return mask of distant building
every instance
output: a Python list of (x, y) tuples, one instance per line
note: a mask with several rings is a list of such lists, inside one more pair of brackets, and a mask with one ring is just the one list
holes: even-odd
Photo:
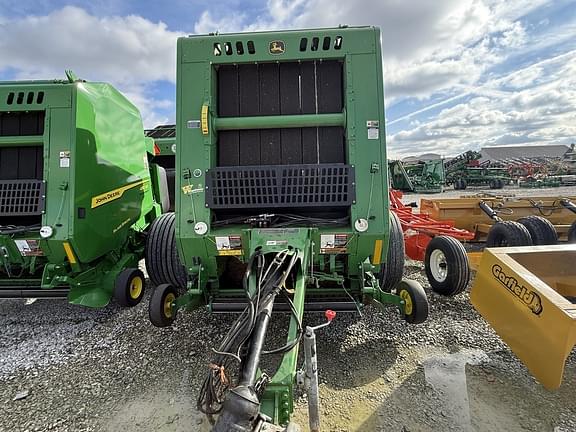
[(570, 148), (566, 145), (535, 145), (533, 146), (511, 146), (485, 147), (481, 149), (481, 157), (480, 162), (490, 161), (492, 162), (509, 161), (516, 161), (518, 162), (534, 160), (561, 159)]

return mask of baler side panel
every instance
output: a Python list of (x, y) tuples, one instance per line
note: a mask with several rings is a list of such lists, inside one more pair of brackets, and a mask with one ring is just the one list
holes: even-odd
[(146, 146), (140, 115), (137, 109), (117, 91), (107, 84), (93, 83), (77, 83), (77, 90), (75, 164), (74, 189), (74, 203), (70, 213), (74, 221), (73, 246), (81, 262), (89, 262), (121, 246), (125, 241), (131, 227), (141, 216), (152, 210), (153, 202), (147, 159)]

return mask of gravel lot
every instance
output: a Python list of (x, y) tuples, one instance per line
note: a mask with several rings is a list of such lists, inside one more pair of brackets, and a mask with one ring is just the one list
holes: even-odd
[[(365, 308), (362, 315), (339, 315), (333, 324), (318, 335), (318, 344), (324, 431), (576, 431), (576, 357), (573, 352), (567, 363), (563, 386), (557, 392), (548, 392), (539, 385), (470, 305), (467, 292), (449, 300), (430, 292), (420, 263), (407, 261), (406, 275), (420, 281), (428, 291), (431, 307), (429, 320), (423, 325), (411, 326), (400, 320), (393, 308), (383, 312), (371, 307)], [(181, 314), (173, 328), (157, 329), (148, 322), (147, 298), (133, 309), (121, 309), (112, 305), (102, 310), (91, 310), (69, 305), (63, 301), (41, 300), (28, 304), (23, 300), (5, 300), (0, 302), (0, 431), (209, 431), (209, 424), (195, 409), (195, 399), (209, 359), (209, 350), (229, 328), (234, 317), (224, 315), (212, 316), (201, 310)], [(307, 431), (305, 399), (299, 398), (295, 418)], [(551, 193), (576, 194), (575, 188), (536, 190), (532, 194)], [(272, 334), (282, 335), (282, 316), (276, 316), (273, 321)], [(320, 322), (319, 316), (305, 315), (306, 324)]]

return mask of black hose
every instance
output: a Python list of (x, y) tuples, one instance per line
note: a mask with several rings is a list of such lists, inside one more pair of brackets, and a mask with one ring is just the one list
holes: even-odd
[[(218, 350), (213, 350), (215, 355), (209, 366), (209, 371), (202, 385), (197, 402), (198, 409), (210, 416), (220, 412), (228, 390), (234, 387), (232, 374), (235, 369), (242, 369), (242, 377), (253, 379), (254, 371), (257, 370), (267, 327), (267, 321), (264, 316), (271, 312), (276, 295), (283, 290), (284, 283), (291, 272), (297, 261), (297, 252), (280, 251), (269, 264), (265, 266), (265, 258), (260, 251), (256, 251), (249, 259), (247, 269), (243, 280), (243, 284), (248, 303), (225, 337)], [(256, 271), (256, 291), (251, 295), (249, 291), (249, 280), (253, 271)], [(278, 352), (293, 346), (298, 341), (292, 341), (286, 346), (281, 348)], [(301, 333), (301, 325), (299, 321), (299, 337)], [(292, 305), (293, 313), (297, 315)]]

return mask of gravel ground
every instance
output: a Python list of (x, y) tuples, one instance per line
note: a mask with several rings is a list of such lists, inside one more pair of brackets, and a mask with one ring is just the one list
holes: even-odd
[[(429, 294), (431, 318), (423, 325), (411, 326), (400, 320), (393, 308), (382, 311), (368, 306), (361, 315), (339, 315), (333, 324), (318, 334), (318, 346), (324, 431), (556, 431), (576, 431), (576, 399), (572, 396), (576, 378), (576, 355), (572, 355), (567, 362), (564, 383), (558, 391), (548, 392), (539, 385), (470, 305), (467, 292), (450, 299), (431, 294), (420, 262), (407, 262), (406, 275), (421, 282)], [(0, 302), (0, 431), (209, 431), (209, 425), (195, 409), (195, 399), (209, 359), (209, 350), (229, 328), (234, 317), (224, 315), (212, 316), (202, 310), (181, 314), (173, 328), (157, 329), (148, 322), (147, 298), (133, 309), (121, 309), (112, 305), (102, 310), (90, 310), (67, 304), (63, 301), (39, 300), (30, 304), (22, 300), (5, 300)], [(294, 419), (303, 426), (307, 425), (305, 398), (298, 399)], [(282, 316), (275, 316), (270, 334), (280, 337), (284, 326)], [(313, 324), (322, 320), (317, 316), (305, 315), (305, 324)], [(576, 194), (573, 188), (561, 192), (556, 189), (536, 192)]]

